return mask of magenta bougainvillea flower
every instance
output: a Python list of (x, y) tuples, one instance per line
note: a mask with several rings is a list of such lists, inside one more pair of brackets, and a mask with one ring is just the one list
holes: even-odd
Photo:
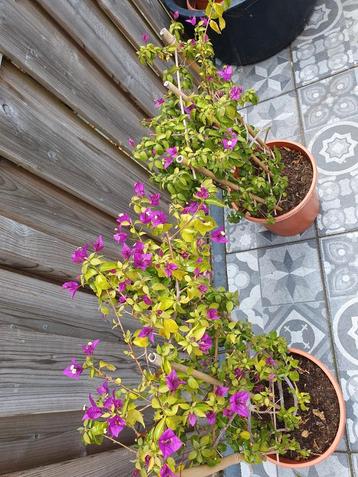
[(142, 35), (142, 39), (145, 44), (149, 42), (150, 37), (148, 33), (143, 33)]
[(90, 341), (85, 345), (82, 346), (83, 353), (89, 356), (93, 355), (94, 352), (100, 341), (99, 339), (95, 339), (97, 340)]
[(166, 383), (170, 391), (172, 392), (176, 391), (181, 384), (185, 384), (185, 381), (181, 380), (177, 375), (176, 371), (174, 370), (172, 370), (166, 377)]
[(130, 247), (125, 243), (124, 243), (121, 250), (121, 254), (123, 258), (127, 260), (131, 257), (132, 251)]
[(211, 239), (213, 242), (220, 243), (227, 243), (228, 241), (225, 235), (225, 232), (223, 227), (220, 227), (211, 232)]
[(207, 189), (205, 187), (201, 187), (196, 193), (196, 197), (203, 199), (207, 199), (209, 197), (209, 193)]
[(150, 205), (156, 207), (154, 206), (158, 206), (160, 202), (160, 194), (158, 193), (154, 194), (151, 194), (149, 197), (150, 201)]
[(152, 327), (146, 326), (142, 328), (138, 335), (140, 337), (145, 338), (143, 337), (148, 337), (152, 344), (153, 343), (154, 345), (154, 330)]
[(224, 397), (226, 396), (229, 390), (229, 387), (223, 386), (217, 386), (215, 393), (217, 396)]
[(99, 252), (99, 251), (103, 250), (104, 246), (104, 240), (102, 235), (99, 235), (97, 239), (96, 240), (93, 245), (93, 249), (95, 252)]
[(143, 242), (139, 241), (138, 242), (137, 241), (133, 247), (133, 252), (136, 253), (143, 253), (145, 245)]
[(110, 396), (104, 401), (103, 406), (108, 410), (113, 412), (119, 410), (123, 405), (123, 401), (120, 399), (116, 398), (115, 393), (113, 390), (112, 395), (113, 396)]
[(110, 393), (109, 392), (109, 387), (108, 382), (106, 379), (96, 390), (98, 394), (102, 395)]
[(148, 208), (147, 208), (142, 212), (140, 213), (139, 218), (140, 222), (144, 224), (149, 224), (151, 221), (153, 216), (153, 212), (152, 209)]
[(233, 86), (230, 91), (230, 98), (237, 101), (239, 100), (243, 91), (243, 88), (239, 86)]
[(198, 287), (198, 290), (202, 293), (206, 293), (208, 290), (208, 286), (204, 284), (200, 284)]
[(119, 303), (122, 304), (126, 303), (128, 298), (126, 295), (121, 295), (118, 300)]
[(75, 281), (71, 281), (63, 283), (62, 288), (67, 289), (70, 294), (72, 299), (75, 295), (78, 290), (81, 286), (80, 284)]
[(266, 364), (269, 366), (271, 366), (275, 367), (277, 363), (276, 362), (272, 357), (268, 357), (266, 360)]
[(207, 26), (209, 22), (208, 18), (206, 17), (201, 17), (200, 19), (203, 23), (204, 26)]
[(188, 416), (188, 421), (190, 425), (190, 426), (194, 427), (197, 421), (197, 417), (194, 413), (190, 413)]
[(136, 144), (133, 138), (128, 138), (128, 145), (131, 147), (135, 147)]
[(160, 477), (176, 477), (176, 476), (167, 464), (165, 464), (161, 467), (160, 472)]
[(233, 69), (231, 65), (226, 65), (223, 69), (218, 71), (218, 73), (219, 77), (225, 81), (230, 81), (232, 77), (233, 71)]
[(171, 148), (167, 148), (166, 151), (169, 156), (174, 157), (176, 156), (178, 151), (177, 148), (178, 147), (169, 147)]
[(185, 21), (193, 26), (197, 25), (196, 24), (196, 17), (192, 17), (186, 20)]
[(123, 244), (126, 240), (128, 238), (128, 234), (124, 232), (118, 232), (113, 235), (113, 237), (114, 241), (118, 244)]
[(163, 163), (163, 168), (166, 169), (173, 163), (173, 157), (169, 156), (165, 157), (164, 156)]
[(152, 254), (148, 254), (134, 253), (133, 260), (134, 267), (143, 270), (145, 270), (151, 265), (152, 261)]
[(164, 457), (164, 459), (166, 459), (171, 455), (177, 451), (182, 447), (183, 443), (176, 435), (172, 429), (168, 428), (167, 430), (162, 433), (159, 439), (159, 447)]
[(199, 211), (200, 210), (202, 210), (206, 215), (208, 212), (208, 208), (206, 204), (201, 204), (197, 202), (193, 201), (194, 202), (191, 202), (184, 207), (182, 211), (185, 214), (189, 214), (193, 215)]
[(230, 408), (232, 412), (237, 414), (243, 417), (248, 417), (249, 413), (248, 405), (248, 401), (250, 396), (249, 392), (245, 391), (239, 391), (231, 396), (230, 399)]
[(172, 12), (172, 16), (174, 20), (177, 20), (179, 17), (179, 13), (176, 9), (176, 11)]
[(154, 100), (154, 104), (155, 108), (160, 108), (165, 102), (165, 100), (161, 97)]
[(87, 408), (85, 413), (82, 418), (83, 422), (85, 420), (91, 419), (95, 420), (102, 416), (102, 410), (97, 404), (94, 400), (90, 394), (89, 396), (89, 400), (91, 404), (92, 405), (88, 408)]
[(144, 295), (143, 294), (142, 299), (146, 305), (150, 306), (153, 302), (152, 301), (148, 295)]
[(232, 408), (225, 408), (223, 411), (223, 415), (226, 417), (231, 418), (234, 414), (234, 412), (230, 409)]
[(215, 308), (209, 308), (207, 311), (207, 318), (211, 320), (215, 320), (219, 319), (219, 314), (217, 309)]
[(129, 284), (131, 284), (131, 280), (127, 279), (123, 280), (125, 281), (119, 282), (118, 287), (118, 291), (121, 293), (123, 293), (126, 289)]
[(75, 358), (72, 358), (71, 363), (71, 365), (70, 365), (64, 369), (63, 374), (70, 378), (78, 380), (80, 377), (83, 371), (83, 367), (79, 364)]
[(222, 141), (224, 149), (227, 150), (231, 149), (232, 150), (236, 145), (238, 140), (237, 137), (233, 136), (232, 137), (228, 139), (226, 138), (225, 137)]
[(120, 433), (121, 433), (125, 426), (125, 422), (121, 417), (116, 415), (112, 417), (107, 420), (108, 425), (107, 429), (107, 433), (112, 437), (117, 438)]
[(216, 422), (216, 413), (213, 411), (211, 411), (206, 414), (206, 418), (209, 425), (214, 425)]
[(165, 213), (162, 211), (154, 211), (152, 217), (151, 221), (153, 226), (155, 226), (155, 227), (159, 225), (164, 224), (167, 222), (167, 218)]
[(199, 349), (205, 354), (209, 352), (212, 347), (212, 340), (210, 336), (206, 333), (205, 333), (199, 342)]
[(167, 277), (171, 277), (173, 272), (174, 271), (178, 269), (178, 266), (174, 263), (167, 263), (165, 264), (165, 268), (164, 270)]
[(190, 116), (192, 112), (195, 108), (195, 106), (192, 102), (190, 105), (184, 107), (184, 110), (186, 114)]
[(144, 184), (140, 182), (136, 182), (134, 185), (134, 192), (137, 196), (142, 197), (144, 197), (145, 193), (145, 188)]
[(79, 247), (73, 252), (71, 257), (73, 263), (81, 263), (88, 258), (88, 250), (89, 246), (90, 245), (86, 244), (81, 247)]
[(131, 219), (129, 215), (124, 213), (120, 213), (117, 218), (116, 221), (120, 226), (125, 225), (130, 225), (131, 223)]
[(242, 378), (244, 375), (245, 374), (243, 369), (239, 368), (236, 368), (234, 371), (235, 377), (238, 379)]

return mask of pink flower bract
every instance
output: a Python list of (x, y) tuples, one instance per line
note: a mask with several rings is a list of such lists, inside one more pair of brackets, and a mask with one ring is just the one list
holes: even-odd
[(158, 441), (159, 447), (163, 455), (164, 459), (166, 459), (171, 455), (177, 451), (182, 447), (183, 443), (176, 435), (172, 429), (168, 428), (167, 430), (163, 432)]
[(248, 405), (247, 403), (249, 399), (250, 395), (249, 392), (245, 391), (239, 391), (231, 396), (230, 399), (230, 409), (232, 412), (237, 414), (243, 417), (248, 417), (249, 413)]

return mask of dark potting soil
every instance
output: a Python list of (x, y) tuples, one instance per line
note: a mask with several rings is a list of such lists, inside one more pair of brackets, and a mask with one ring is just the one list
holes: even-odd
[[(299, 360), (300, 371), (299, 369), (300, 378), (297, 384), (299, 391), (309, 393), (311, 398), (307, 411), (299, 411), (298, 415), (303, 419), (299, 429), (290, 432), (290, 435), (298, 441), (302, 449), (306, 449), (311, 451), (311, 458), (320, 455), (326, 451), (332, 443), (336, 436), (339, 424), (339, 405), (335, 390), (325, 373), (315, 364), (306, 358), (298, 355), (294, 357)], [(291, 393), (290, 394), (287, 387), (284, 391), (285, 407), (287, 408), (294, 405)], [(290, 451), (284, 457), (295, 460), (302, 460), (302, 458), (295, 453)]]
[(292, 150), (285, 147), (281, 147), (279, 148), (284, 166), (282, 174), (288, 178), (288, 186), (286, 190), (286, 197), (281, 200), (279, 204), (283, 210), (279, 215), (286, 213), (298, 205), (304, 198), (307, 194), (312, 183), (313, 175), (313, 171), (311, 163), (302, 152), (296, 150)]

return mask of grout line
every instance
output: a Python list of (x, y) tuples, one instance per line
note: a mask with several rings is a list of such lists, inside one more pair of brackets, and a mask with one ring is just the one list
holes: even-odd
[(312, 81), (304, 84), (297, 84), (297, 89), (301, 89), (305, 87), (313, 85), (320, 82), (324, 80), (327, 80), (334, 77), (339, 75), (350, 71), (356, 69), (354, 68), (358, 68), (358, 64), (355, 64), (336, 72), (322, 76), (322, 77)]

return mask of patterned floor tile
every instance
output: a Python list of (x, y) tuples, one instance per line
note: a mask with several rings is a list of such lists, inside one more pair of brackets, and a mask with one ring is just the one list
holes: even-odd
[(264, 101), (255, 106), (251, 106), (243, 110), (242, 110), (248, 122), (264, 132), (269, 127), (268, 139), (275, 139), (279, 138), (284, 139), (296, 137), (300, 135), (300, 128), (296, 94), (294, 91), (266, 101)]
[(255, 330), (262, 331), (264, 324), (262, 314), (260, 276), (259, 273), (257, 251), (249, 251), (235, 254), (231, 254), (227, 255), (227, 265), (228, 285), (230, 291), (239, 291), (239, 296), (240, 304), (239, 308), (234, 310), (233, 315), (236, 320), (249, 320), (254, 326)]
[(314, 129), (336, 123), (355, 116), (358, 114), (358, 67), (299, 89), (298, 94), (303, 120), (303, 125), (305, 133)]
[(354, 65), (354, 54), (352, 42), (352, 21), (350, 17), (355, 15), (347, 8), (346, 16), (343, 12), (342, 0), (319, 0), (311, 17), (304, 31), (292, 44), (292, 53), (296, 84), (299, 86), (313, 82), (344, 70)]
[(239, 224), (231, 224), (226, 221), (226, 233), (229, 240), (226, 247), (228, 253), (250, 250), (263, 247), (299, 241), (315, 237), (315, 227), (312, 226), (301, 234), (288, 237), (280, 236), (272, 233), (263, 226), (253, 223), (243, 219)]
[(347, 454), (341, 453), (335, 453), (330, 457), (319, 465), (308, 468), (299, 469), (295, 471), (291, 469), (279, 469), (278, 473), (278, 477), (353, 477), (350, 470), (349, 462)]
[(255, 465), (241, 464), (241, 476), (244, 477), (279, 477), (278, 470), (277, 466), (273, 464), (268, 462), (264, 462), (264, 463), (259, 465)]
[(343, 13), (345, 20), (347, 28), (349, 32), (350, 43), (352, 47), (353, 53), (353, 61), (356, 66), (358, 63), (358, 4), (358, 0), (343, 0)]
[(322, 283), (320, 273), (318, 254), (316, 242), (312, 240), (295, 244), (265, 249), (259, 249), (258, 253), (263, 306), (269, 306), (301, 302), (322, 301), (323, 297)]
[(358, 115), (353, 118), (328, 125), (310, 132), (305, 132), (306, 140), (308, 147), (317, 161), (319, 175), (318, 182), (321, 201), (321, 213), (318, 218), (317, 223), (320, 236), (357, 229), (358, 216), (358, 163), (357, 159), (358, 151)]
[(358, 477), (358, 454), (352, 454), (352, 459), (353, 467), (355, 474), (355, 476), (353, 477)]
[(266, 100), (290, 91), (294, 88), (292, 69), (289, 49), (284, 49), (276, 55), (266, 60), (256, 64), (242, 67), (235, 67), (233, 77), (234, 81), (244, 87), (244, 89), (250, 88), (254, 88), (258, 95), (260, 101)]

